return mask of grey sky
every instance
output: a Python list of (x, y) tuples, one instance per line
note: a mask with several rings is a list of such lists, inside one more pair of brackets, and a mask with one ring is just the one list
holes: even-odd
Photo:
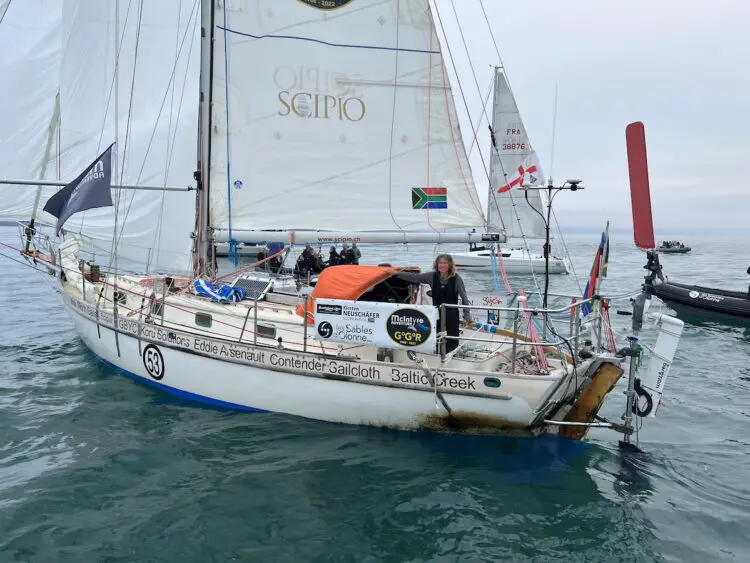
[[(704, 228), (747, 228), (750, 194), (747, 184), (750, 155), (750, 0), (537, 0), (531, 1), (483, 0), (529, 135), (549, 176), (555, 83), (559, 86), (557, 128), (552, 175), (557, 183), (567, 177), (582, 177), (587, 191), (557, 196), (556, 207), (563, 225), (599, 226), (609, 217), (619, 228), (630, 227), (630, 206), (624, 130), (628, 122), (642, 120), (646, 128), (655, 229)], [(483, 92), (487, 86), (496, 57), (478, 0), (454, 0)], [(454, 23), (448, 32), (467, 95), (471, 96), (474, 120), (481, 104)], [(450, 0), (436, 0), (445, 24), (455, 20)], [(472, 155), (472, 163), (480, 192), (487, 193), (480, 161)]]

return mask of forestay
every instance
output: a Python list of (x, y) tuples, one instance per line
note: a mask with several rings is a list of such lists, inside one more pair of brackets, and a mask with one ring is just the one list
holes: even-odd
[(210, 191), (213, 227), (233, 230), (233, 239), (250, 230), (336, 229), (342, 231), (425, 231), (485, 224), (460, 133), (456, 111), (427, 0), (286, 1), (270, 0), (215, 1), (215, 35)]
[(535, 209), (545, 214), (543, 201), (539, 190), (528, 190), (528, 204), (522, 186), (544, 186), (544, 180), (538, 157), (533, 150), (514, 97), (504, 73), (497, 68), (495, 77), (493, 127), (498, 151), (493, 150), (491, 161), (491, 172), (492, 184), (489, 192), (488, 211), (489, 224), (493, 228), (500, 228), (504, 225), (508, 238), (545, 238), (545, 223)]
[[(65, 0), (63, 14), (63, 49), (60, 86), (61, 123), (60, 128), (60, 162), (62, 180), (72, 179), (116, 138), (115, 115), (118, 123), (117, 164), (113, 184), (190, 187), (196, 164), (200, 54), (200, 9), (195, 0), (174, 0), (138, 3), (120, 2), (119, 19), (115, 13), (116, 2), (96, 0)], [(191, 232), (194, 227), (195, 197), (193, 192), (173, 192), (120, 190), (117, 215), (121, 233), (118, 256), (168, 271), (185, 271), (190, 269)], [(82, 233), (109, 251), (114, 231), (115, 209), (109, 208), (86, 211), (71, 218), (65, 229)], [(115, 26), (118, 22), (120, 35), (119, 76), (115, 81)]]

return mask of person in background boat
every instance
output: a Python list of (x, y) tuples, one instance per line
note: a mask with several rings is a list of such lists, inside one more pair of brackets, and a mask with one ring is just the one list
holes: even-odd
[[(469, 301), (465, 288), (464, 282), (456, 270), (452, 256), (448, 254), (439, 254), (435, 260), (433, 267), (433, 271), (421, 273), (399, 272), (395, 277), (411, 283), (425, 283), (430, 285), (433, 304), (438, 307), (443, 303), (457, 305), (460, 296), (462, 304), (468, 305)], [(459, 337), (459, 310), (455, 308), (446, 308), (446, 331), (449, 336)], [(458, 340), (448, 339), (446, 345), (446, 351), (450, 352), (458, 346)], [(465, 322), (472, 322), (470, 309), (464, 307), (463, 314)], [(442, 326), (442, 319), (438, 318), (438, 331)]]
[(359, 265), (359, 261), (361, 257), (361, 252), (356, 243), (352, 243), (351, 254), (352, 252), (353, 260), (353, 264), (358, 265)]
[[(478, 246), (476, 242), (469, 242), (469, 251), (472, 252), (486, 250), (486, 246)], [(475, 234), (477, 229), (473, 228), (472, 227), (472, 230), (470, 234)]]
[[(284, 255), (280, 255), (273, 258), (269, 261), (269, 265), (271, 272), (278, 273), (281, 269), (283, 265)], [(267, 245), (268, 251), (268, 255), (271, 256), (278, 254), (284, 250), (284, 243), (270, 243)]]
[(334, 266), (340, 264), (340, 257), (334, 245), (332, 245), (329, 250), (329, 258), (327, 262), (326, 261), (327, 266)]
[[(257, 255), (256, 262), (260, 262), (266, 258), (266, 254), (262, 250), (260, 251), (259, 251)], [(269, 262), (265, 262), (259, 266), (262, 270), (267, 270), (269, 266), (268, 263)]]
[(326, 263), (323, 258), (321, 254), (321, 248), (314, 251), (314, 272), (318, 273), (322, 272), (326, 267)]
[(341, 264), (354, 264), (354, 256), (348, 244), (344, 243), (340, 254)]
[(303, 276), (310, 274), (315, 273), (315, 269), (317, 260), (312, 246), (308, 244), (305, 247), (297, 260), (295, 267), (295, 272)]

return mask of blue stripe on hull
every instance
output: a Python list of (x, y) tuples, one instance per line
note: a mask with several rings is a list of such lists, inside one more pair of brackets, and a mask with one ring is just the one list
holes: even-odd
[(194, 402), (198, 402), (215, 407), (223, 409), (240, 410), (248, 412), (268, 413), (269, 411), (216, 399), (193, 393), (182, 390), (150, 380), (123, 369), (94, 354), (98, 360), (114, 370), (140, 383), (167, 393), (179, 398)]

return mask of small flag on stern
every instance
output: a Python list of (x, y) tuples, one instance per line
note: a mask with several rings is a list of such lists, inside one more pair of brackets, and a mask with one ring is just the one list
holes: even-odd
[(44, 207), (45, 211), (58, 218), (56, 234), (60, 232), (64, 223), (75, 213), (89, 209), (112, 206), (111, 189), (111, 179), (113, 144), (108, 148), (74, 180), (64, 187), (49, 199)]
[[(609, 240), (608, 231), (609, 223), (607, 223), (607, 228), (601, 235), (600, 243), (596, 252), (589, 279), (584, 290), (583, 297), (584, 300), (592, 298), (598, 289), (597, 284), (600, 283), (602, 278), (606, 277), (609, 255)], [(588, 316), (593, 310), (593, 303), (584, 303), (581, 307), (584, 317)]]
[(447, 188), (443, 187), (414, 187), (412, 190), (412, 209), (448, 209), (447, 196)]

